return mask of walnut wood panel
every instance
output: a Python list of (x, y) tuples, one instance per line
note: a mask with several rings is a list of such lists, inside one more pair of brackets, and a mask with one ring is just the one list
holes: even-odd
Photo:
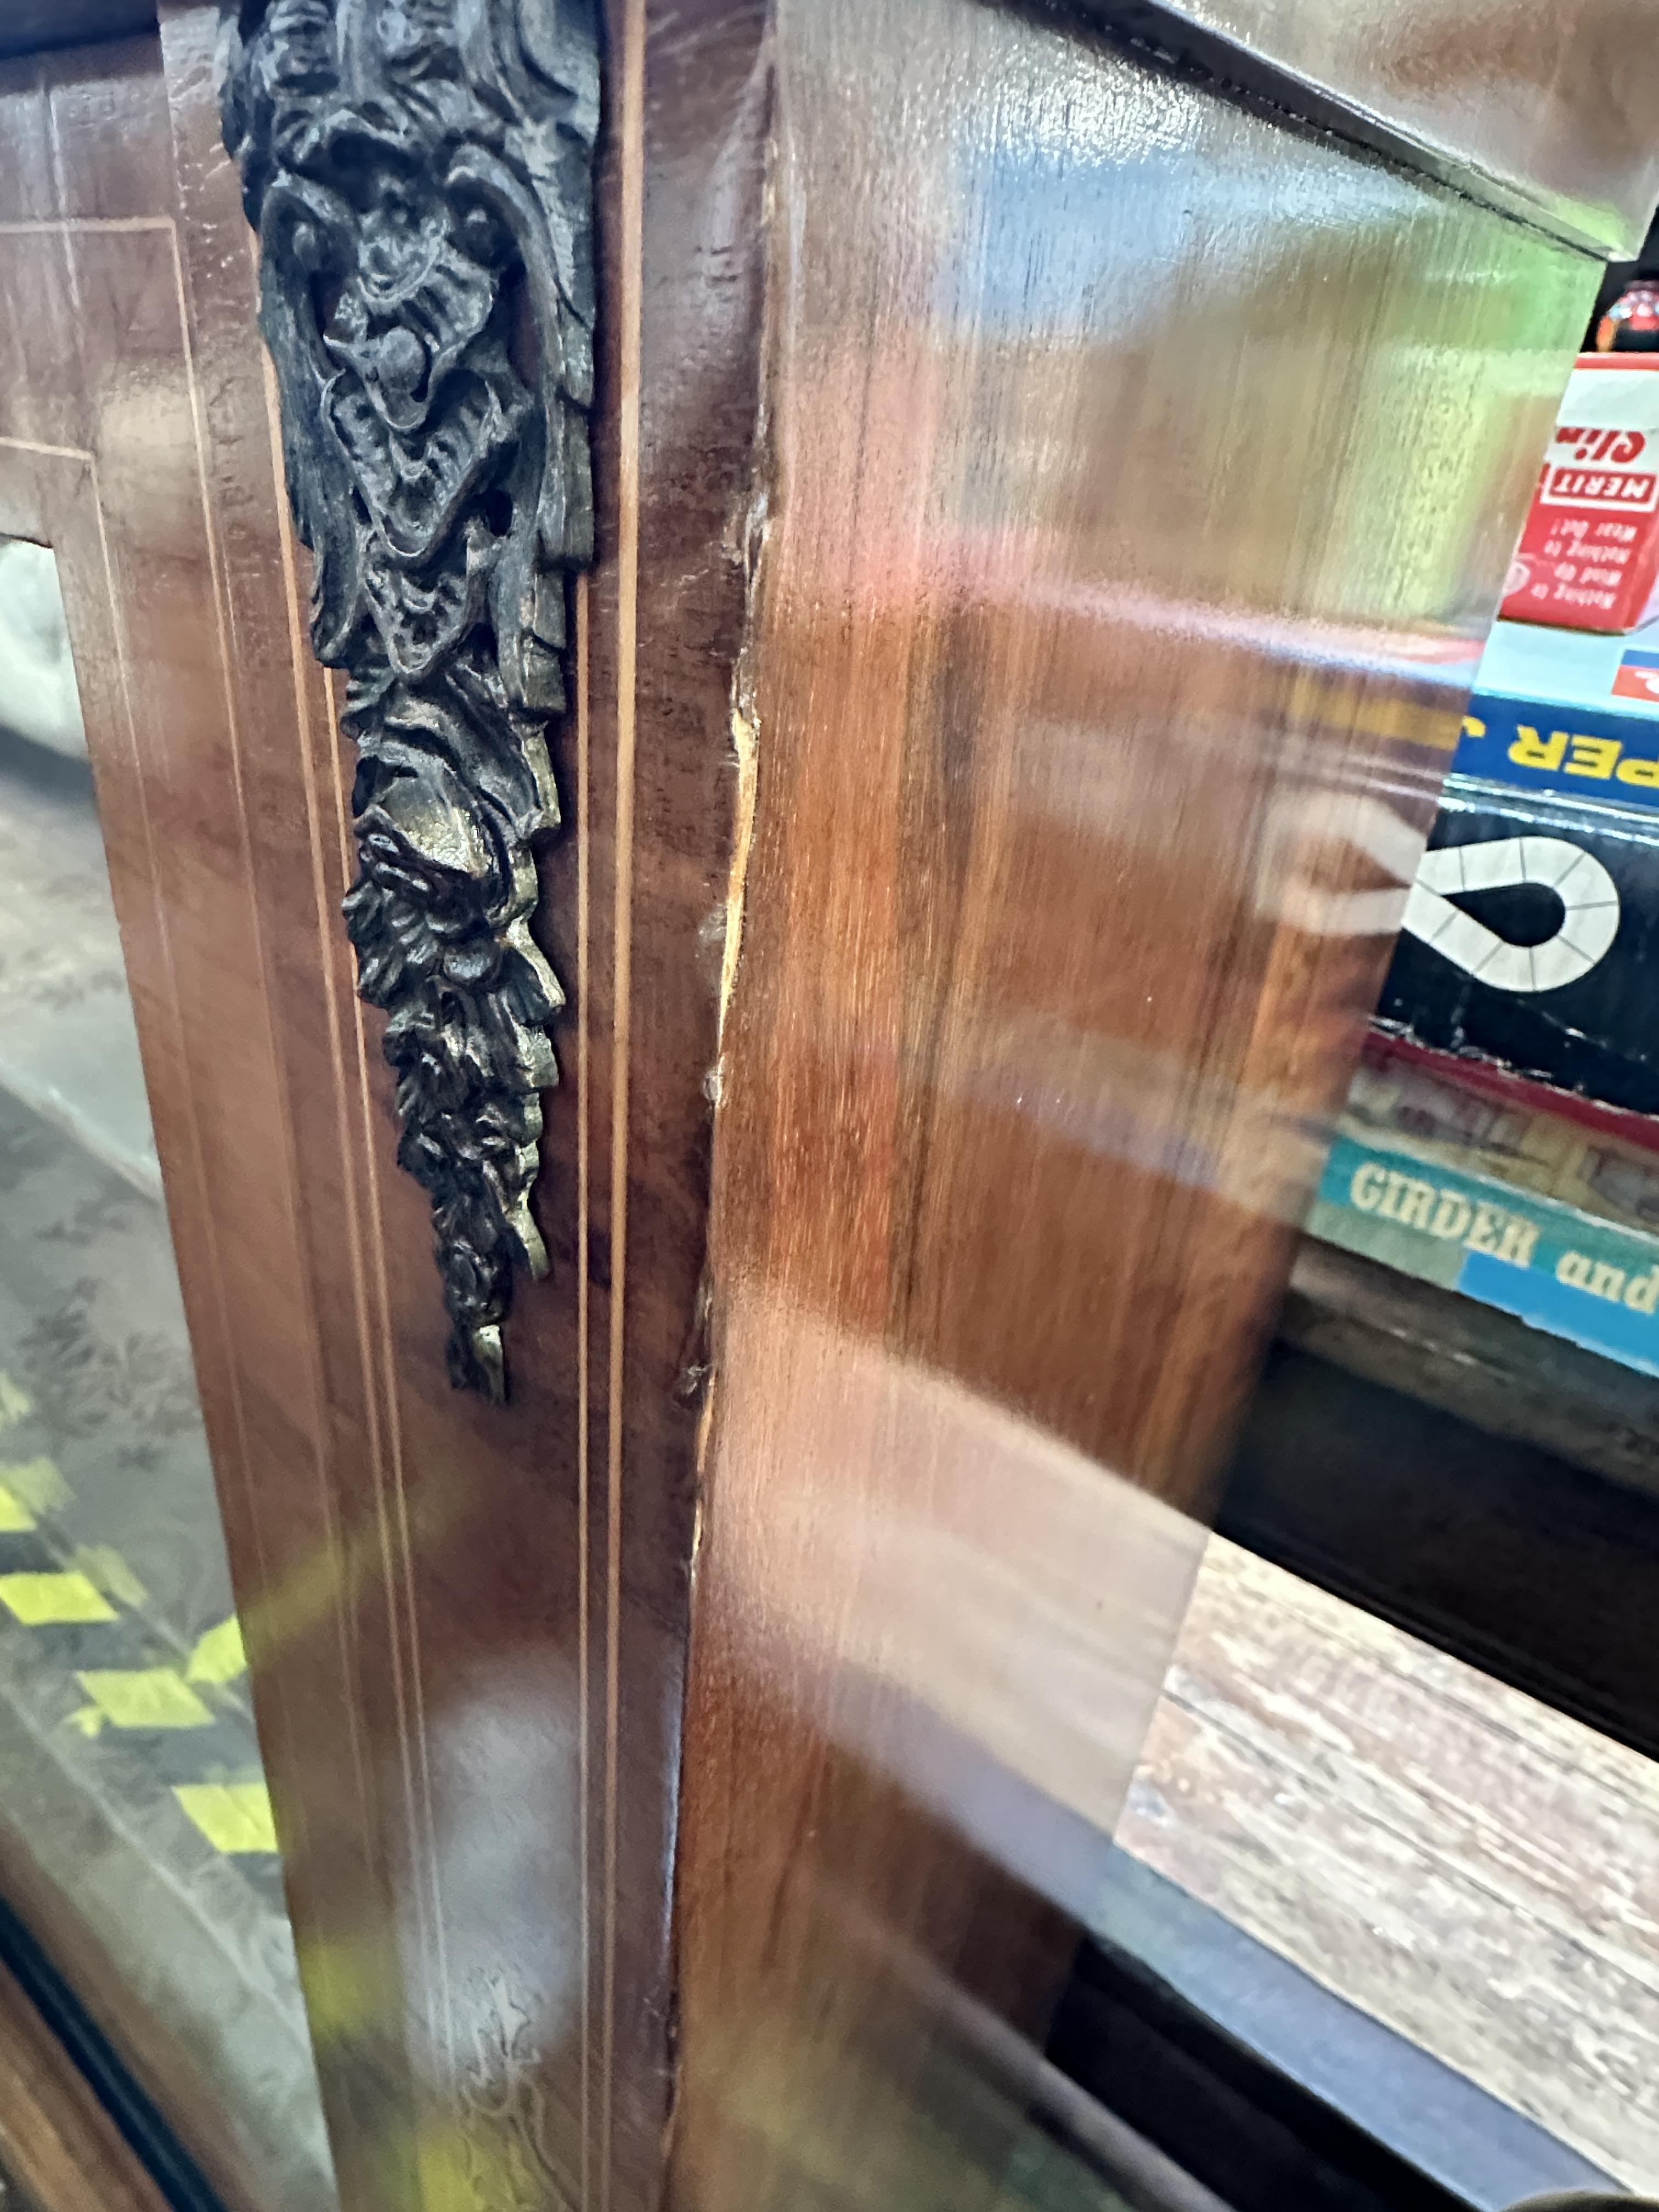
[[(740, 87), (754, 74), (759, 12), (732, 8), (698, 35), (622, 9), (609, 24), (608, 98), (598, 168), (602, 286), (595, 445), (599, 557), (574, 604), (575, 710), (550, 735), (568, 834), (544, 851), (538, 936), (571, 993), (536, 1201), (553, 1269), (518, 1301), (507, 1341), (514, 1395), (506, 1408), (468, 1405), (445, 1380), (422, 1202), (392, 1167), (390, 1098), (375, 1018), (355, 1001), (337, 906), (345, 884), (347, 760), (331, 696), (303, 645), (303, 562), (281, 513), (269, 382), (252, 322), (253, 258), (211, 94), (212, 9), (164, 9), (162, 36), (234, 690), (245, 723), (243, 895), (259, 921), (251, 982), (274, 1043), (286, 1144), (258, 1173), (288, 1188), (300, 1278), (287, 1462), (255, 1470), (231, 1528), (296, 1930), (346, 2203), (643, 2204), (654, 2200), (672, 2090), (668, 1913), (701, 1359), (698, 1327), (720, 951), (707, 926), (724, 895), (732, 796), (729, 701), (744, 592), (726, 526), (746, 496), (757, 401), (759, 220), (766, 84), (733, 105), (703, 94), (707, 52)], [(240, 1200), (220, 1191), (215, 1218), (236, 1219)]]
[(1646, 0), (1070, 0), (1079, 11), (1149, 39), (1166, 52), (1188, 52), (1297, 114), (1325, 116), (1345, 136), (1368, 138), (1378, 129), (1398, 135), (1418, 161), (1446, 174), (1463, 189), (1615, 257), (1638, 253), (1659, 192), (1659, 150), (1649, 120), (1659, 87)]
[[(155, 1118), (167, 1130), (162, 1167), (210, 1434), (233, 1506), (249, 1453), (248, 1400), (304, 1341), (281, 1184), (242, 1173), (245, 1160), (285, 1157), (269, 1039), (245, 982), (258, 969), (237, 875), (241, 833), (233, 746), (226, 741), (224, 636), (217, 626), (198, 409), (182, 284), (166, 106), (155, 39), (0, 68), (0, 272), (6, 337), (0, 362), (0, 529), (50, 542), (57, 550), (118, 916)], [(230, 2204), (328, 2203), (327, 2177), (309, 2167), (279, 2104), (249, 2108), (220, 2058), (224, 2027), (204, 2004), (195, 2019), (156, 2017), (53, 1886), (62, 1869), (10, 1865), (7, 1885), (81, 1983), (84, 1997)], [(241, 1187), (240, 1224), (216, 1212), (216, 1191)], [(262, 1317), (237, 1343), (238, 1301)], [(251, 1957), (247, 2005), (266, 2001)]]
[(999, 2202), (1010, 2144), (974, 2103), (942, 2116), (927, 2087), (948, 2021), (916, 1957), (1040, 2035), (1066, 1949), (1065, 1914), (1085, 1911), (1187, 1595), (1215, 1474), (1289, 1267), (1291, 1233), (1359, 1037), (1595, 269), (1536, 233), (1104, 39), (968, 0), (781, 0), (763, 501), (750, 520), (757, 593), (738, 696), (757, 797), (732, 932), (714, 1214), (715, 1379), (697, 1579), (679, 1884), (682, 2075), (674, 2201), (708, 2212), (792, 2204), (950, 2206)]
[[(392, 1168), (390, 1083), (337, 917), (350, 855), (340, 703), (305, 644), (306, 573), (280, 489), (273, 386), (253, 326), (254, 253), (218, 130), (211, 5), (173, 0), (154, 44), (31, 65), (2, 79), (0, 416), (17, 527), (57, 543), (342, 2197), (349, 2209), (655, 2205), (667, 2142), (686, 2204), (975, 2203), (1023, 2108), (939, 2023), (960, 1993), (1035, 2027), (1139, 1745), (1194, 1561), (1206, 1490), (1287, 1263), (1288, 1237), (1401, 904), (1470, 667), (1596, 271), (1524, 228), (1023, 11), (962, 0), (609, 0), (599, 194), (598, 562), (574, 599), (574, 711), (551, 735), (568, 834), (544, 850), (538, 938), (571, 993), (536, 1201), (553, 1270), (514, 1307), (506, 1408), (449, 1389), (422, 1194)], [(234, 2203), (298, 2203), (278, 2172), (151, 2066), (148, 2077)], [(714, 1097), (725, 1120), (713, 1291), (703, 1231)], [(680, 1724), (694, 1574), (697, 1696), (683, 1754)], [(104, 2007), (139, 2071), (133, 2018)]]
[(0, 1969), (0, 2190), (9, 2181), (25, 2195), (21, 2212), (165, 2212), (165, 2199), (84, 2079), (9, 1974)]
[[(699, 41), (618, 18), (599, 188), (606, 276), (599, 413), (599, 561), (575, 604), (577, 708), (553, 738), (569, 836), (544, 854), (543, 944), (573, 992), (538, 1202), (554, 1267), (513, 1322), (514, 1404), (470, 1407), (445, 1380), (423, 1202), (400, 1176), (377, 1018), (356, 1001), (338, 903), (347, 881), (349, 769), (333, 695), (305, 646), (306, 574), (279, 489), (274, 394), (253, 321), (255, 260), (213, 97), (214, 7), (168, 9), (160, 41), (11, 66), (0, 124), (0, 434), (7, 526), (58, 547), (116, 893), (342, 2196), (349, 2206), (651, 2202), (672, 2091), (668, 1905), (701, 1352), (697, 1324), (720, 953), (732, 793), (730, 695), (744, 592), (726, 525), (746, 499), (757, 404), (759, 215), (766, 93), (757, 14), (733, 9)], [(232, 2205), (310, 2202), (198, 2052), (175, 2052), (64, 1905), (41, 1931)], [(720, 84), (754, 85), (735, 106), (702, 94), (701, 55), (720, 52)]]

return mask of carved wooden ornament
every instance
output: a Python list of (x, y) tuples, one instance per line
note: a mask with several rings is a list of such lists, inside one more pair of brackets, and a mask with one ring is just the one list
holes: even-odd
[(567, 575), (592, 560), (592, 514), (586, 420), (593, 386), (591, 164), (599, 96), (593, 0), (243, 0), (226, 9), (222, 87), (223, 126), (261, 250), (260, 325), (277, 371), (288, 488), (300, 534), (315, 555), (312, 641), (319, 660), (349, 674), (345, 726), (358, 751), (353, 805), (361, 872), (343, 905), (362, 998), (388, 1013), (384, 1051), (398, 1074), (398, 1160), (428, 1192), (447, 1313), (451, 1380), (499, 1400), (506, 1391), (501, 1334), (517, 1261), (540, 1277), (547, 1257), (530, 1207), (542, 1127), (539, 1092), (558, 1079), (548, 1027), (563, 997), (528, 927), (538, 891), (532, 842), (560, 818), (544, 728), (564, 706)]

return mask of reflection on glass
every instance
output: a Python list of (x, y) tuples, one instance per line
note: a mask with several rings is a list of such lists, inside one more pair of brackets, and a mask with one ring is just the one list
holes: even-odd
[(326, 2208), (333, 2194), (224, 1548), (52, 555), (42, 548), (0, 540), (0, 1890), (51, 1954), (97, 1960), (85, 2000), (142, 2051), (141, 2069), (161, 2094), (183, 2079), (222, 2116), (223, 2155), (274, 2205)]
[(1659, 1274), (1659, 1149), (1651, 1120), (1378, 1030), (1370, 1034), (1343, 1108), (1275, 1346), (1224, 1492), (1221, 1534), (1212, 1538), (1132, 1790), (1096, 1933), (1405, 2159), (1431, 2158), (1460, 2201), (1505, 2203), (1553, 2189), (1659, 2191), (1659, 1763), (1652, 1750), (1653, 1431)]

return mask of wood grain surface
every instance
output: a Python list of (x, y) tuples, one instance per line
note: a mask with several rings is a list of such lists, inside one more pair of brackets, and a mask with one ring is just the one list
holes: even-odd
[[(163, 1170), (342, 2196), (350, 2205), (653, 2202), (672, 2080), (668, 1911), (701, 1361), (698, 1319), (720, 953), (734, 775), (728, 718), (744, 588), (727, 525), (747, 495), (757, 399), (761, 178), (767, 106), (758, 10), (728, 9), (697, 35), (618, 11), (599, 183), (603, 253), (599, 561), (574, 610), (578, 709), (553, 738), (569, 836), (544, 854), (543, 943), (574, 993), (537, 1201), (554, 1269), (514, 1320), (515, 1402), (504, 1412), (467, 1406), (445, 1381), (422, 1205), (399, 1174), (377, 1019), (357, 1005), (342, 921), (351, 765), (331, 694), (305, 647), (307, 576), (278, 482), (273, 392), (254, 325), (255, 254), (221, 141), (212, 70), (216, 8), (168, 8), (161, 40), (11, 66), (0, 112), (0, 526), (58, 548)], [(239, 2113), (198, 2054), (179, 2057), (50, 1884), (27, 1891), (33, 1920), (232, 2206), (301, 2205), (276, 2113)]]
[[(1595, 269), (1536, 233), (1103, 40), (979, 0), (608, 0), (599, 225), (599, 562), (574, 605), (576, 709), (552, 739), (569, 834), (544, 853), (540, 939), (572, 991), (537, 1201), (553, 1273), (515, 1309), (506, 1410), (450, 1392), (421, 1194), (392, 1168), (389, 1081), (337, 919), (349, 841), (337, 701), (305, 647), (306, 566), (279, 486), (271, 386), (253, 327), (254, 253), (219, 135), (208, 0), (169, 0), (154, 44), (26, 66), (0, 80), (0, 522), (57, 544), (341, 2195), (349, 2210), (654, 2207), (706, 2208), (989, 2203), (1023, 2152), (1021, 2100), (940, 2023), (942, 1987), (1038, 2029), (1156, 1698), (1217, 1466), (1288, 1265), (1289, 1238), (1376, 984)], [(287, 2204), (277, 2164), (160, 2087), (234, 2205)], [(704, 1221), (719, 1111), (713, 1274)]]
[[(216, 903), (182, 895), (169, 906), (191, 1054), (183, 1099), (158, 1100), (159, 1144), (176, 1161), (193, 1119), (216, 1164), (211, 1188), (173, 1200), (177, 1236), (211, 1231), (224, 1247), (221, 1342), (198, 1336), (239, 1595), (343, 2197), (356, 2207), (483, 2198), (493, 2206), (653, 2202), (672, 2085), (668, 1905), (693, 1522), (703, 1236), (722, 900), (734, 789), (729, 701), (745, 600), (729, 525), (747, 496), (757, 401), (761, 179), (768, 105), (758, 9), (726, 8), (688, 27), (676, 9), (613, 11), (599, 180), (599, 562), (574, 609), (576, 710), (551, 738), (570, 834), (543, 854), (542, 942), (574, 991), (537, 1204), (554, 1267), (514, 1319), (515, 1401), (504, 1413), (466, 1406), (444, 1381), (422, 1206), (392, 1168), (392, 1127), (376, 1019), (356, 1004), (341, 924), (350, 768), (332, 696), (304, 647), (305, 557), (289, 529), (276, 468), (271, 390), (252, 322), (253, 250), (220, 141), (212, 79), (213, 7), (167, 9), (161, 41), (214, 568), (198, 587), (187, 665), (223, 705), (195, 750), (160, 726), (182, 861), (211, 869)], [(134, 474), (134, 496), (155, 497), (155, 456)]]
[(1651, 1761), (1218, 1538), (1212, 1540), (1121, 1828), (1123, 1846), (1364, 2011), (1386, 2022), (1638, 2191), (1659, 2191), (1659, 1773)]
[(235, 697), (247, 728), (240, 896), (261, 917), (258, 952), (240, 973), (240, 1004), (273, 1042), (284, 1133), (243, 1194), (216, 1193), (214, 1217), (256, 1251), (250, 1212), (283, 1187), (299, 1275), (290, 1297), (238, 1328), (288, 1342), (291, 1364), (253, 1403), (283, 1420), (228, 1515), (343, 2198), (355, 2207), (480, 2199), (507, 2212), (565, 2197), (595, 2208), (653, 2201), (672, 2086), (668, 1919), (701, 1361), (698, 1321), (720, 958), (707, 925), (723, 896), (733, 789), (728, 701), (745, 602), (727, 526), (746, 495), (756, 411), (765, 78), (756, 71), (759, 10), (722, 9), (700, 27), (630, 5), (612, 10), (598, 185), (602, 287), (595, 449), (599, 559), (574, 606), (576, 710), (550, 737), (569, 834), (544, 852), (538, 935), (572, 993), (536, 1200), (553, 1271), (516, 1309), (509, 1356), (518, 1382), (506, 1410), (468, 1406), (445, 1381), (421, 1203), (392, 1168), (389, 1086), (374, 1018), (357, 1006), (339, 920), (350, 767), (331, 696), (303, 646), (304, 556), (287, 526), (274, 462), (271, 394), (251, 319), (254, 261), (212, 98), (213, 8), (165, 10), (162, 38)]
[[(0, 2190), (11, 2182), (24, 2197), (16, 2212), (165, 2212), (166, 2200), (87, 2082), (10, 1976), (0, 1968)], [(17, 2200), (8, 2191), (8, 2206)]]
[(696, 1594), (680, 1874), (682, 2084), (674, 2142), (676, 2203), (701, 2208), (994, 2203), (1009, 2145), (920, 2118), (943, 2022), (887, 1957), (906, 1945), (1037, 2033), (1114, 1820), (1185, 1601), (1214, 1474), (1289, 1266), (1290, 1238), (1369, 1006), (1595, 267), (1510, 222), (1084, 33), (965, 0), (783, 0), (775, 18), (779, 88), (763, 500), (750, 518), (758, 584), (738, 702), (757, 783), (753, 837), (728, 927), (738, 946), (723, 1041), (714, 1224), (715, 1382)]
[[(0, 66), (0, 530), (52, 543), (57, 552), (107, 856), (152, 1107), (208, 1433), (234, 1518), (263, 1401), (267, 1464), (293, 1486), (289, 1373), (307, 1360), (309, 1322), (293, 1266), (291, 1167), (260, 973), (257, 933), (242, 875), (246, 836), (203, 439), (202, 403), (179, 250), (179, 208), (159, 50), (154, 37)], [(31, 1859), (26, 1804), (9, 1804), (7, 1887), (76, 1977), (84, 2000), (231, 2206), (329, 2204), (332, 2182), (283, 2099), (254, 2097), (225, 2060), (224, 2021), (152, 2009), (74, 1902), (75, 1866)], [(247, 2010), (272, 1999), (250, 1956)]]

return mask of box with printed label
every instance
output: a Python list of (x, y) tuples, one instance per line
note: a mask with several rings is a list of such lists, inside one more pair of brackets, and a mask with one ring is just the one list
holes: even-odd
[(1389, 1145), (1364, 1141), (1344, 1129), (1333, 1145), (1307, 1225), (1314, 1235), (1412, 1275), (1459, 1291), (1642, 1371), (1659, 1375), (1659, 1240), (1483, 1175), (1450, 1167), (1396, 1139)]
[(1453, 766), (1453, 775), (1512, 785), (1519, 791), (1603, 801), (1622, 808), (1659, 809), (1659, 619), (1652, 619), (1626, 638), (1499, 622), (1494, 626), (1481, 659)]
[(1659, 621), (1625, 638), (1498, 622), (1486, 646), (1443, 799), (1377, 1012), (1387, 1030), (1444, 1051), (1473, 1055), (1564, 1090), (1646, 1115), (1659, 1109)]
[(1659, 1114), (1659, 849), (1651, 811), (1587, 803), (1547, 790), (1527, 793), (1455, 775), (1448, 780), (1429, 847), (1407, 902), (1403, 928), (1376, 1012), (1379, 1023), (1425, 1045), (1481, 1059), (1641, 1115)]
[(1375, 1032), (1367, 1040), (1344, 1109), (1342, 1128), (1358, 1142), (1386, 1146), (1405, 1144), (1427, 1161), (1485, 1176), (1644, 1235), (1659, 1235), (1659, 1121), (1528, 1079), (1485, 1061), (1444, 1054), (1398, 1036)]
[(1659, 573), (1659, 356), (1582, 355), (1571, 375), (1506, 586), (1502, 613), (1510, 619), (1605, 632), (1627, 631), (1641, 620)]

